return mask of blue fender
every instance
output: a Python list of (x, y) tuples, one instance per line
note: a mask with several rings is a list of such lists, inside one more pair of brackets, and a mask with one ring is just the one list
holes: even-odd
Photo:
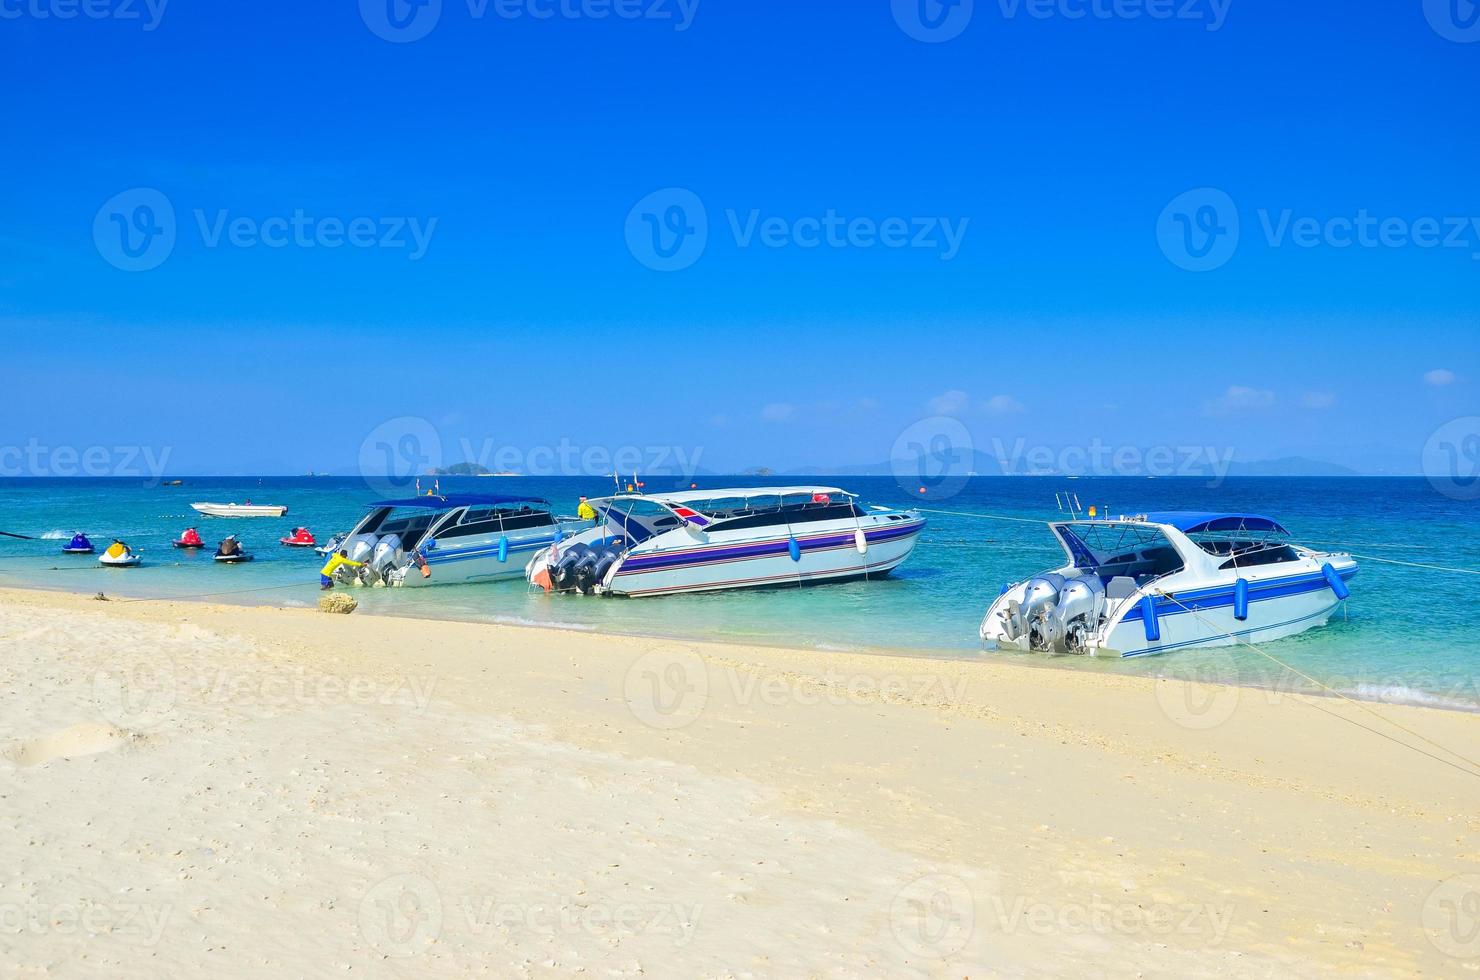
[(801, 548), (797, 539), (793, 536), (788, 539), (788, 551), (793, 562), (799, 562), (801, 558)]
[(497, 556), (500, 563), (506, 563), (508, 558), (508, 541), (506, 536), (501, 536), (498, 546)]
[(1247, 620), (1248, 616), (1249, 594), (1249, 583), (1244, 578), (1238, 578), (1235, 585), (1234, 596), (1234, 615), (1237, 620), (1242, 621)]
[(1140, 604), (1142, 611), (1145, 637), (1148, 642), (1156, 642), (1160, 640), (1160, 633), (1155, 596), (1147, 595), (1142, 598)]
[(557, 545), (563, 540), (564, 536), (563, 528), (557, 528), (554, 534), (554, 541)]
[(1332, 591), (1338, 600), (1346, 600), (1350, 594), (1350, 590), (1330, 563), (1322, 564), (1321, 571)]

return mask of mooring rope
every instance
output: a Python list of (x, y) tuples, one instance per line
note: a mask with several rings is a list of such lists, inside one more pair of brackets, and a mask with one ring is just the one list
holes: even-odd
[[(1227, 634), (1236, 642), (1248, 647), (1275, 664), (1300, 677), (1324, 691), (1366, 712), (1381, 721), (1431, 746), (1460, 760), (1472, 768), (1467, 769), (1439, 756), (1343, 717), (1314, 702), (1304, 702), (1332, 716), (1357, 726), (1472, 776), (1480, 777), (1480, 763), (1423, 735), (1375, 710), (1369, 703), (1354, 699), (1269, 653), (1250, 641), (1232, 634)], [(1171, 594), (1158, 590), (1154, 594), (1163, 597), (1190, 613), (1208, 627), (1221, 632), (1222, 628), (1201, 615), (1197, 609), (1188, 606)]]

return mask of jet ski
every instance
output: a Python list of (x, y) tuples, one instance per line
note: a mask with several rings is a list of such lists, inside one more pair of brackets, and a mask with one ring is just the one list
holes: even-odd
[(181, 537), (173, 542), (173, 546), (178, 549), (200, 549), (205, 547), (204, 543), (196, 529), (192, 527), (187, 529), (182, 533)]
[(225, 563), (238, 563), (249, 562), (253, 560), (253, 555), (242, 550), (240, 541), (232, 535), (222, 540), (213, 558), (214, 561)]
[(347, 535), (343, 533), (339, 533), (332, 536), (327, 542), (322, 545), (318, 546), (314, 549), (317, 554), (326, 558), (333, 555), (339, 551)]
[(85, 534), (79, 532), (75, 534), (71, 540), (61, 549), (63, 553), (72, 554), (94, 554), (95, 548)]
[(110, 567), (130, 567), (139, 565), (142, 561), (141, 556), (133, 551), (128, 545), (121, 541), (115, 539), (107, 550), (98, 559), (100, 564)]
[(280, 538), (280, 544), (291, 547), (316, 547), (317, 543), (310, 530), (305, 527), (297, 527), (288, 535)]

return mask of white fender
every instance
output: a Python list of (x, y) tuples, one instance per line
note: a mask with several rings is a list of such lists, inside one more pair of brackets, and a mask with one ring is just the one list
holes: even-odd
[(856, 550), (861, 555), (866, 555), (868, 547), (866, 536), (862, 528), (860, 527), (855, 529), (855, 533), (854, 537)]

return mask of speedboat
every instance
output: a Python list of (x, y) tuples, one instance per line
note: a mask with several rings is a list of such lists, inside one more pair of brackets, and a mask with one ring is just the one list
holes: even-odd
[(926, 522), (918, 512), (861, 504), (854, 495), (833, 487), (799, 486), (712, 490), (666, 494), (621, 494), (588, 502), (598, 515), (595, 528), (536, 553), (525, 570), (529, 582), (549, 590), (625, 596), (648, 596), (766, 586), (789, 586), (887, 575), (910, 555)]
[(313, 548), (318, 544), (309, 529), (305, 527), (297, 527), (288, 535), (280, 538), (280, 543), (290, 547)]
[(483, 582), (519, 576), (530, 554), (562, 538), (592, 528), (592, 521), (555, 516), (548, 501), (539, 497), (465, 494), (429, 495), (375, 502), (340, 545), (352, 561), (363, 563), (361, 568), (341, 567), (336, 578), (346, 584), (406, 586)]
[(222, 540), (213, 558), (214, 561), (224, 563), (243, 563), (252, 561), (255, 556), (242, 550), (241, 544), (235, 535), (231, 535)]
[(271, 505), (254, 505), (249, 501), (243, 504), (229, 503), (193, 502), (190, 506), (199, 513), (209, 516), (232, 518), (257, 517), (280, 517), (285, 515), (289, 509), (285, 506)]
[(1318, 551), (1292, 544), (1287, 530), (1272, 518), (1242, 513), (1158, 512), (1109, 519), (1050, 522), (1049, 527), (1064, 550), (1069, 564), (1004, 587), (981, 621), (980, 638), (993, 648), (1131, 658), (1199, 646), (1222, 646), (1287, 637), (1326, 623), (1349, 593), (1347, 583), (1357, 572), (1357, 564), (1347, 553)]
[(100, 564), (110, 567), (130, 567), (139, 565), (142, 559), (140, 555), (132, 550), (126, 543), (115, 539), (107, 550), (98, 559)]
[(63, 553), (72, 554), (93, 554), (95, 550), (94, 546), (84, 533), (78, 532), (61, 549)]
[(344, 541), (349, 535), (343, 532), (334, 535), (326, 542), (314, 548), (315, 553), (323, 557), (327, 557), (338, 552), (341, 548)]
[(200, 549), (205, 547), (204, 543), (196, 529), (192, 527), (186, 529), (182, 533), (180, 537), (172, 542), (173, 547), (180, 549)]

